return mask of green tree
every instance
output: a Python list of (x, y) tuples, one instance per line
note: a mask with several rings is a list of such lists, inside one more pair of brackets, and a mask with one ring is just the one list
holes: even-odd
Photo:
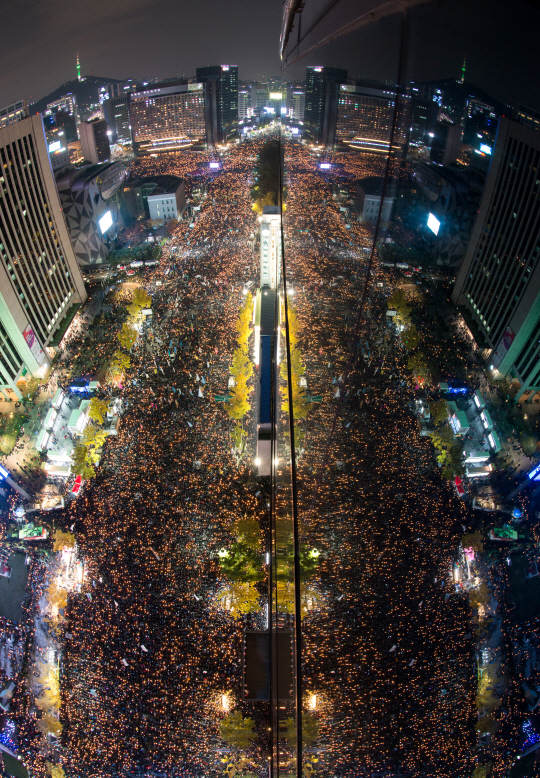
[(236, 449), (240, 449), (243, 441), (247, 433), (243, 430), (241, 426), (237, 424), (235, 424), (231, 433), (231, 440), (233, 445)]
[(415, 351), (410, 354), (407, 361), (407, 366), (416, 376), (419, 382), (429, 382), (431, 379), (431, 373), (425, 356), (419, 351)]
[(431, 419), (436, 426), (438, 426), (448, 421), (448, 414), (446, 401), (444, 399), (440, 399), (440, 400), (429, 403), (429, 410), (431, 415)]
[(255, 518), (246, 516), (235, 523), (235, 533), (238, 541), (244, 543), (248, 548), (259, 551), (262, 543), (262, 536), (260, 524)]
[[(493, 763), (491, 761), (481, 766), (476, 767), (473, 772), (473, 778), (487, 778), (491, 773)], [(484, 719), (490, 718), (490, 716), (485, 716), (480, 719), (479, 723)], [(487, 730), (481, 730), (484, 732)]]
[[(303, 747), (309, 747), (317, 738), (319, 734), (319, 724), (314, 715), (307, 712), (302, 712), (302, 741)], [(294, 718), (290, 717), (285, 720), (285, 725), (284, 738), (288, 743), (291, 748), (295, 748), (296, 738), (296, 723)]]
[(90, 420), (98, 424), (102, 425), (104, 422), (106, 414), (108, 408), (108, 404), (105, 400), (101, 400), (97, 397), (93, 397), (90, 402), (87, 413)]
[(262, 556), (259, 549), (251, 547), (243, 540), (238, 540), (233, 543), (229, 549), (224, 549), (219, 552), (219, 561), (222, 574), (226, 576), (229, 580), (244, 583), (261, 581), (265, 578), (262, 566)]
[(448, 451), (454, 444), (454, 435), (451, 429), (447, 424), (439, 429), (434, 431), (429, 434), (433, 444), (439, 451)]
[(387, 302), (388, 308), (396, 311), (400, 320), (404, 322), (408, 321), (412, 308), (408, 303), (407, 298), (402, 289), (396, 288)]
[(410, 324), (408, 328), (402, 331), (400, 336), (403, 344), (407, 350), (407, 351), (411, 351), (419, 346), (420, 342), (420, 336), (414, 324)]
[(220, 737), (229, 745), (234, 749), (245, 750), (249, 748), (256, 736), (254, 729), (254, 720), (250, 718), (243, 718), (240, 711), (234, 711), (221, 721), (220, 728)]

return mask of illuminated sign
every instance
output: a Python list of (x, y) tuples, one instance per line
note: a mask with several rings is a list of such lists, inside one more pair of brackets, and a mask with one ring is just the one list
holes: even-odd
[(227, 65), (222, 65), (222, 69), (223, 71), (227, 71), (229, 70), (229, 66)]
[(219, 169), (220, 165), (219, 162), (210, 162), (209, 164), (209, 168), (214, 169)]
[(314, 67), (314, 71), (317, 72), (322, 72), (322, 67)]
[(485, 144), (480, 144), (480, 151), (486, 154), (491, 155), (492, 151), (492, 148)]
[(113, 224), (113, 221), (111, 212), (109, 209), (99, 220), (99, 227), (103, 235)]
[(431, 213), (429, 213), (427, 223), (428, 228), (437, 236), (439, 231), (440, 225), (440, 221)]
[(269, 96), (271, 100), (281, 100), (282, 98), (282, 93), (280, 92), (270, 92), (270, 94)]
[(329, 163), (322, 163), (319, 165), (320, 169), (329, 169), (331, 168), (331, 164)]
[(60, 150), (61, 148), (61, 142), (62, 141), (58, 140), (51, 143), (50, 143), (48, 147), (49, 153), (52, 153)]
[(0, 475), (7, 478), (10, 475), (9, 472), (4, 466), (0, 465)]
[(202, 83), (192, 83), (188, 84), (188, 91), (197, 91), (202, 90)]
[(528, 476), (530, 480), (540, 480), (540, 464), (536, 466), (535, 467), (535, 468), (529, 472)]

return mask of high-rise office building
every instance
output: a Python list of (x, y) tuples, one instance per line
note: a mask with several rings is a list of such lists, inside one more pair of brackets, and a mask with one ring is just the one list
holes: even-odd
[(56, 331), (73, 304), (86, 301), (86, 292), (67, 232), (49, 161), (49, 154), (41, 116), (35, 115), (0, 129), (0, 390), (8, 399), (21, 398), (21, 393), (17, 384), (28, 374), (39, 375), (51, 363), (47, 349)]
[(108, 121), (112, 135), (114, 141), (123, 144), (128, 144), (132, 142), (130, 108), (130, 96), (128, 92), (126, 94), (111, 98), (105, 102), (108, 117)]
[(333, 139), (335, 135), (339, 87), (347, 82), (347, 70), (328, 67), (307, 67), (305, 87), (304, 136), (314, 143), (326, 145), (333, 145)]
[(440, 121), (434, 125), (432, 134), (431, 145), (430, 160), (443, 166), (447, 166), (456, 161), (460, 150), (463, 128), (460, 124), (452, 124), (446, 121)]
[[(335, 142), (331, 137), (329, 141), (339, 145), (347, 145), (358, 150), (387, 153), (393, 140), (394, 148), (404, 146), (407, 142), (411, 118), (411, 100), (409, 92), (397, 97), (395, 88), (383, 85), (379, 87), (367, 86), (358, 83), (355, 85), (341, 84), (339, 88), (339, 96), (337, 104), (337, 116), (335, 126)], [(392, 140), (392, 130), (395, 118), (394, 135)], [(396, 99), (400, 100), (396, 111)]]
[(102, 163), (108, 160), (110, 156), (110, 148), (108, 134), (107, 122), (103, 119), (95, 119), (88, 122), (82, 122), (79, 126), (82, 153), (84, 158), (94, 164)]
[(413, 88), (411, 96), (412, 101), (411, 110), (411, 121), (409, 139), (409, 143), (416, 146), (424, 144), (433, 119), (434, 119), (433, 102), (419, 96)]
[(2, 128), (19, 121), (29, 115), (27, 101), (25, 100), (20, 100), (15, 103), (0, 109), (0, 128)]
[(70, 156), (65, 136), (65, 132), (56, 128), (52, 128), (46, 132), (46, 136), (51, 164), (53, 171), (59, 170), (70, 163)]
[(196, 79), (205, 85), (207, 128), (207, 142), (209, 146), (221, 142), (229, 142), (237, 137), (238, 129), (238, 67), (230, 65), (199, 67), (196, 72)]
[(248, 89), (241, 89), (238, 93), (238, 120), (242, 121), (248, 117), (249, 115), (248, 111), (251, 107), (250, 93)]
[(189, 83), (182, 82), (171, 85), (158, 84), (149, 86), (131, 94), (130, 109), (131, 123), (134, 146), (138, 152), (147, 152), (170, 151), (187, 147), (196, 143), (204, 142), (206, 132), (205, 113), (205, 85), (201, 83)]
[(540, 389), (540, 179), (538, 172), (540, 165), (540, 132), (510, 119), (501, 118), (492, 161), (470, 242), (456, 281), (452, 297), (454, 302), (464, 305), (490, 350), (489, 365), (500, 373), (518, 380), (521, 387), (517, 400), (527, 391)]
[(292, 92), (290, 109), (291, 113), (291, 118), (298, 122), (302, 122), (304, 120), (305, 102), (305, 91), (302, 89), (296, 89)]

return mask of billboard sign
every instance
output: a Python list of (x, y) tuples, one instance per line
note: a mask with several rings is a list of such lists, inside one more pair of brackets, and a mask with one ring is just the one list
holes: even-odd
[(23, 336), (28, 347), (32, 355), (40, 366), (45, 360), (45, 355), (42, 349), (36, 336), (30, 326), (28, 325), (23, 332)]
[(429, 213), (427, 223), (428, 228), (437, 236), (440, 228), (440, 221), (431, 213)]
[(112, 215), (109, 209), (99, 220), (99, 225), (102, 235), (112, 226), (113, 222)]
[(495, 367), (499, 367), (511, 346), (515, 338), (515, 334), (511, 327), (508, 327), (505, 332), (496, 350), (492, 356), (492, 362)]

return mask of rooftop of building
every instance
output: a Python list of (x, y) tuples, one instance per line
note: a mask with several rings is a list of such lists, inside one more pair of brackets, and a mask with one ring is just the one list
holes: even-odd
[[(383, 191), (384, 181), (384, 177), (380, 176), (373, 176), (369, 177), (363, 178), (358, 181), (358, 188), (360, 188), (365, 195), (372, 195), (381, 196)], [(390, 180), (386, 185), (385, 197), (393, 197), (395, 194), (395, 188)]]
[(151, 184), (156, 184), (152, 191), (152, 196), (161, 195), (175, 194), (179, 187), (183, 182), (182, 178), (172, 175), (154, 175), (156, 176), (130, 178), (126, 185), (126, 189), (129, 189)]

